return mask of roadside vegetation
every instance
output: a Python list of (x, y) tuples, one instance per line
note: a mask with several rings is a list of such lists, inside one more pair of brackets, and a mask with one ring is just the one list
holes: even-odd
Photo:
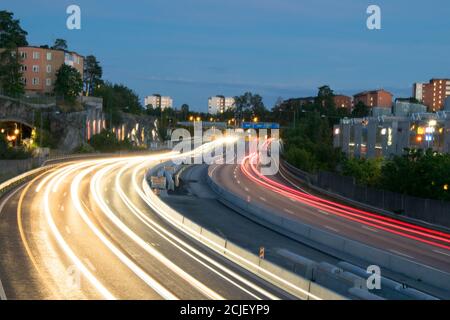
[(0, 135), (0, 160), (21, 160), (29, 158), (32, 156), (32, 152), (23, 147), (13, 147), (9, 146), (4, 136), (5, 135)]

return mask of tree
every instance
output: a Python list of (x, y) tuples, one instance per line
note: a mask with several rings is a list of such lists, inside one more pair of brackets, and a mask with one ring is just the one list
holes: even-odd
[(2, 10), (0, 13), (0, 48), (14, 49), (21, 46), (27, 46), (28, 44), (26, 37), (28, 33), (22, 29), (20, 25), (20, 20), (13, 19), (13, 14), (14, 13)]
[(21, 79), (23, 75), (21, 69), (21, 60), (18, 54), (17, 50), (4, 50), (0, 55), (0, 84), (3, 91), (6, 95), (14, 97), (18, 97), (25, 92), (24, 88), (24, 84)]
[(318, 88), (318, 92), (316, 100), (316, 103), (319, 107), (319, 109), (321, 113), (329, 116), (334, 117), (336, 116), (336, 106), (334, 100), (334, 92), (328, 85), (324, 85), (324, 86)]
[(0, 87), (6, 95), (14, 96), (18, 96), (24, 93), (24, 85), (21, 80), (22, 76), (21, 67), (21, 59), (18, 53), (18, 47), (28, 45), (26, 38), (27, 32), (22, 29), (20, 25), (20, 21), (13, 19), (13, 13), (6, 11), (0, 11), (0, 48), (3, 49), (0, 53)]
[(67, 50), (68, 48), (67, 41), (59, 38), (55, 40), (54, 44), (51, 48), (51, 49), (58, 50)]
[(84, 85), (84, 89), (87, 96), (92, 95), (94, 91), (94, 88), (98, 87), (99, 85), (103, 84), (102, 75), (102, 68), (94, 55), (90, 55), (85, 58), (84, 63), (84, 73), (83, 77)]
[(243, 95), (235, 97), (235, 108), (236, 118), (239, 120), (247, 118), (256, 117), (261, 118), (265, 115), (267, 111), (262, 100), (261, 96), (257, 94), (253, 94), (250, 92), (245, 92)]
[(83, 87), (83, 82), (80, 73), (74, 68), (70, 66), (63, 64), (57, 72), (56, 75), (56, 79), (54, 89), (54, 94), (61, 96), (65, 99), (73, 102), (77, 96), (79, 96), (82, 91)]
[(328, 119), (322, 117), (320, 113), (316, 111), (306, 113), (300, 120), (298, 124), (295, 128), (282, 131), (286, 159), (302, 169), (310, 172), (314, 172), (318, 170), (327, 170), (334, 171), (342, 159), (342, 152), (333, 147), (331, 128)]
[(380, 187), (394, 192), (403, 193), (418, 197), (442, 200), (450, 200), (450, 154), (440, 154), (429, 149), (425, 151), (421, 150), (408, 150), (401, 156), (397, 156), (387, 162), (381, 169), (382, 173)]
[(139, 96), (135, 92), (129, 88), (123, 85), (119, 84), (114, 84), (109, 82), (105, 82), (105, 83), (98, 87), (93, 88), (93, 96), (99, 97), (103, 98), (104, 109), (106, 113), (110, 114), (111, 118), (113, 124), (119, 124), (121, 119), (120, 112), (123, 112), (137, 114), (141, 114), (144, 110), (139, 100)]
[(368, 116), (370, 111), (369, 107), (364, 104), (364, 103), (360, 101), (355, 106), (352, 112), (352, 116), (356, 118), (361, 118), (366, 117)]
[(381, 176), (381, 169), (383, 160), (381, 158), (371, 159), (364, 159), (348, 158), (343, 161), (342, 172), (344, 175), (354, 177), (358, 184), (365, 185), (372, 187), (378, 187), (380, 182)]
[(189, 112), (190, 109), (188, 104), (183, 104), (181, 107), (181, 119), (186, 120), (188, 118)]

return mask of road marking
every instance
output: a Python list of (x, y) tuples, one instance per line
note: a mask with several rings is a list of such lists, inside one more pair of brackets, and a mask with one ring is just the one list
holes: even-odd
[(362, 225), (362, 229), (363, 228), (370, 231), (377, 233), (380, 231), (377, 230), (372, 228), (365, 225)]
[(289, 197), (289, 200), (295, 203), (298, 203), (296, 202), (298, 201), (293, 198)]
[(24, 187), (25, 187), (25, 185), (17, 189), (6, 197), (2, 202), (0, 205), (0, 214), (1, 214), (5, 206), (14, 195), (20, 190)]
[(69, 227), (67, 226), (65, 226), (66, 233), (67, 232), (70, 236), (71, 232), (71, 231)]
[(295, 187), (301, 191), (305, 193), (310, 195), (311, 193), (308, 192), (304, 189), (299, 186), (293, 182), (292, 181), (292, 180), (287, 178), (282, 172), (283, 171), (279, 170), (280, 175), (288, 182)]
[[(4, 199), (0, 205), (0, 216), (5, 206), (13, 196), (26, 186), (26, 184), (25, 184), (11, 193)], [(0, 300), (7, 300), (6, 294), (4, 290), (3, 285), (0, 278)]]
[(445, 255), (450, 257), (450, 254), (448, 253), (443, 252), (438, 250), (433, 250), (434, 252), (440, 254)]
[(413, 257), (398, 251), (394, 250), (395, 249), (390, 249), (389, 251), (395, 254), (400, 255), (411, 259), (415, 259)]
[(248, 192), (249, 192), (249, 189), (246, 187), (245, 186), (245, 191)]
[(294, 215), (294, 212), (288, 209), (284, 209), (284, 211), (292, 215)]
[(237, 182), (239, 185), (241, 183), (238, 179)]
[(7, 300), (6, 294), (3, 287), (1, 280), (0, 281), (0, 300)]
[(329, 213), (321, 210), (318, 210), (318, 212), (326, 215), (329, 215)]
[(335, 228), (325, 225), (325, 229), (326, 228), (332, 231), (339, 233), (339, 230)]
[(259, 199), (265, 202), (267, 202), (267, 200), (263, 197), (259, 197)]
[(92, 264), (88, 258), (85, 258), (84, 260), (90, 269), (94, 271), (95, 273), (96, 269), (93, 264)]

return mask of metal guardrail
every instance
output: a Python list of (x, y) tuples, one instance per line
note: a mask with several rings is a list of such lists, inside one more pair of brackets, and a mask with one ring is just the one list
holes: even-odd
[(77, 154), (59, 154), (56, 156), (50, 157), (43, 161), (40, 167), (25, 172), (17, 176), (0, 183), (0, 198), (7, 193), (16, 187), (27, 181), (32, 179), (38, 175), (54, 167), (59, 163), (72, 160), (74, 161), (88, 158), (105, 157), (111, 157), (115, 156), (118, 157), (126, 155), (137, 155), (143, 153), (147, 153), (150, 151), (154, 151), (165, 150), (164, 148), (156, 150), (147, 150), (140, 152), (122, 152), (106, 154), (105, 153)]
[(283, 160), (282, 164), (287, 172), (307, 185), (310, 189), (335, 200), (355, 207), (359, 209), (370, 211), (387, 217), (406, 222), (415, 224), (424, 227), (433, 229), (444, 232), (450, 232), (450, 228), (446, 226), (433, 223), (427, 221), (414, 218), (404, 214), (397, 214), (391, 211), (381, 208), (346, 197), (331, 190), (328, 190), (318, 186), (318, 176), (309, 174), (302, 171)]

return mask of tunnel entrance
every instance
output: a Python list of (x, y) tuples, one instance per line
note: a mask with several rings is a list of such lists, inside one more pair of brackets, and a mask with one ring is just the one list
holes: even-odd
[(27, 146), (31, 146), (33, 144), (34, 132), (33, 128), (28, 125), (21, 122), (13, 121), (0, 121), (0, 137), (6, 141), (11, 147)]

